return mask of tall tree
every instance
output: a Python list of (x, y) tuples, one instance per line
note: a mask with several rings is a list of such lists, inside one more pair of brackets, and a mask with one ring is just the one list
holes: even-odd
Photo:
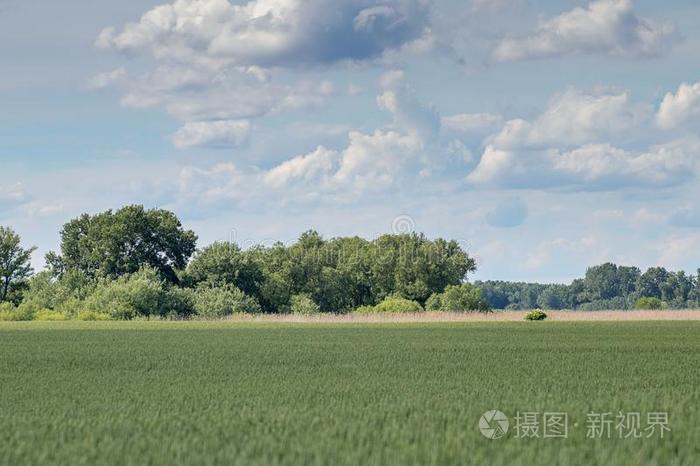
[(176, 271), (184, 269), (195, 250), (197, 237), (194, 232), (183, 228), (178, 218), (171, 212), (159, 209), (146, 210), (143, 206), (134, 205), (125, 207), (114, 212), (110, 210), (93, 216), (85, 214), (65, 224), (61, 232), (61, 256), (51, 255), (51, 264), (60, 264), (60, 269), (66, 271), (77, 270), (89, 277), (100, 277), (117, 278), (123, 275), (137, 272), (142, 266), (150, 266), (158, 270), (163, 277), (172, 282), (178, 282)]
[(34, 247), (26, 249), (22, 248), (20, 236), (10, 228), (0, 226), (0, 301), (6, 301), (13, 286), (29, 277), (33, 271), (30, 264), (31, 256), (35, 249)]

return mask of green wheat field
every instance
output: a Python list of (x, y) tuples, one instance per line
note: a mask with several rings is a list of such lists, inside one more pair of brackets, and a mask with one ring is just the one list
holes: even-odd
[[(112, 322), (0, 323), (0, 463), (8, 465), (39, 464), (90, 465), (341, 464), (496, 464), (690, 465), (700, 458), (700, 322), (551, 322), (381, 323)], [(606, 412), (639, 412), (644, 423), (648, 412), (667, 412), (669, 431), (661, 436), (619, 439), (613, 422), (611, 438), (588, 438), (587, 415)], [(516, 438), (515, 417), (518, 412), (567, 412), (568, 438)], [(510, 418), (510, 430), (500, 439), (487, 439), (479, 430), (480, 415), (495, 408)]]

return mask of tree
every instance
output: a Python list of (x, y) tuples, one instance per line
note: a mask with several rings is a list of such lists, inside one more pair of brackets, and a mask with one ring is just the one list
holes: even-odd
[(204, 283), (214, 286), (232, 285), (251, 296), (257, 295), (263, 279), (263, 275), (259, 265), (236, 244), (227, 242), (218, 242), (204, 248), (198, 252), (188, 266), (183, 281), (188, 285), (192, 286)]
[(35, 249), (34, 247), (27, 249), (22, 248), (20, 236), (10, 228), (0, 226), (0, 301), (5, 301), (8, 297), (13, 287), (25, 280), (32, 274), (33, 270), (30, 264), (31, 256)]
[(641, 297), (653, 297), (663, 299), (664, 285), (668, 278), (668, 271), (662, 267), (653, 267), (648, 269), (645, 273), (641, 275), (637, 281), (637, 288), (636, 286), (637, 294)]
[(65, 224), (61, 232), (61, 256), (54, 254), (49, 255), (52, 268), (62, 271), (77, 270), (92, 278), (116, 278), (139, 271), (144, 266), (154, 267), (167, 281), (174, 283), (178, 281), (176, 271), (184, 268), (195, 250), (197, 237), (194, 232), (184, 229), (176, 216), (171, 212), (159, 209), (146, 210), (143, 206), (132, 205), (114, 212), (110, 210), (93, 216), (85, 214)]

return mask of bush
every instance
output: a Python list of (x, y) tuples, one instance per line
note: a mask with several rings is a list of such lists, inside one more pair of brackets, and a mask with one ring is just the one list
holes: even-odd
[(437, 293), (432, 295), (426, 303), (426, 309), (430, 311), (455, 312), (490, 312), (490, 307), (487, 302), (483, 299), (480, 289), (468, 283), (458, 285), (451, 285), (447, 287), (443, 293)]
[(391, 296), (386, 298), (380, 303), (369, 310), (367, 307), (362, 307), (358, 309), (359, 313), (369, 314), (370, 313), (410, 313), (423, 312), (424, 310), (418, 302), (396, 296)]
[(315, 315), (320, 313), (320, 307), (307, 295), (296, 295), (292, 296), (291, 301), (291, 313), (301, 315)]
[(47, 310), (43, 310), (38, 312), (34, 315), (34, 320), (43, 321), (63, 321), (68, 320), (66, 316), (62, 313), (57, 311)]
[(255, 299), (246, 295), (239, 289), (231, 285), (224, 285), (226, 286), (214, 287), (205, 286), (197, 288), (194, 294), (194, 308), (197, 315), (205, 317), (217, 318), (235, 314), (243, 313), (252, 314), (261, 312), (260, 306)]
[(181, 317), (189, 315), (194, 311), (191, 292), (172, 287), (163, 280), (155, 269), (146, 267), (135, 273), (121, 277), (113, 281), (104, 281), (99, 284), (92, 295), (85, 300), (85, 310), (106, 314), (115, 319), (124, 320), (129, 320), (139, 316), (148, 316), (155, 315), (160, 316)]
[(659, 299), (655, 297), (640, 297), (635, 303), (635, 309), (642, 310), (659, 310), (663, 308), (663, 302)]
[(16, 308), (10, 303), (0, 303), (0, 321), (28, 321), (33, 319), (37, 311), (33, 306), (22, 305)]
[(530, 321), (542, 321), (547, 319), (548, 317), (546, 313), (540, 310), (532, 310), (525, 315), (524, 319)]

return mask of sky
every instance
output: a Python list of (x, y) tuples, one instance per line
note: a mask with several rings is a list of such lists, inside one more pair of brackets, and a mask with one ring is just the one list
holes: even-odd
[(327, 237), (359, 235), (369, 239), (385, 233), (413, 231), (456, 240), (478, 261), (475, 278), (565, 283), (584, 274), (586, 267), (608, 261), (644, 268), (657, 265), (694, 272), (700, 265), (700, 29), (700, 5), (694, 0), (255, 0), (165, 0), (77, 1), (0, 0), (0, 224), (13, 227), (28, 245), (38, 246), (33, 265), (40, 270), (44, 253), (59, 248), (61, 226), (75, 216), (133, 204), (172, 210), (199, 235), (199, 246), (230, 239), (244, 245), (294, 241), (302, 232), (313, 228)]

